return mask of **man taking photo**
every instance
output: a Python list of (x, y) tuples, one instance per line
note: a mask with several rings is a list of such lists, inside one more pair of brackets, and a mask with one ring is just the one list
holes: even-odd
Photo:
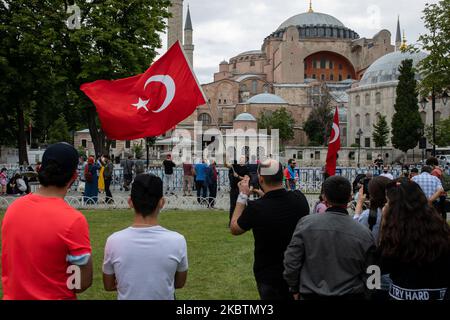
[(305, 197), (300, 191), (288, 192), (283, 185), (283, 169), (281, 164), (274, 160), (267, 160), (260, 165), (258, 169), (259, 183), (262, 189), (255, 191), (262, 197), (255, 201), (248, 201), (250, 193), (249, 179), (248, 175), (238, 184), (240, 192), (232, 219), (230, 228), (233, 235), (240, 235), (252, 229), (255, 241), (254, 258), (254, 273), (259, 293), (262, 300), (287, 300), (291, 299), (288, 286), (283, 277), (283, 259), (284, 253), (292, 237), (296, 225), (301, 218), (309, 214), (309, 206)]

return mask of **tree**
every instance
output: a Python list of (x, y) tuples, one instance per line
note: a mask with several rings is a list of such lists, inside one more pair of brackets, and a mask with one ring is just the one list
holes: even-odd
[(423, 130), (423, 125), (419, 111), (417, 88), (417, 82), (415, 79), (415, 71), (413, 67), (413, 60), (408, 59), (403, 61), (399, 68), (400, 74), (397, 89), (397, 95), (396, 102), (394, 106), (395, 112), (392, 122), (392, 143), (394, 147), (406, 153), (407, 151), (416, 147), (421, 136), (421, 130)]
[(320, 92), (319, 96), (315, 99), (314, 103), (315, 105), (307, 120), (304, 124), (303, 128), (309, 139), (309, 144), (313, 146), (322, 146), (326, 145), (328, 139), (326, 139), (330, 136), (333, 119), (333, 111), (334, 109), (331, 103), (333, 99), (326, 84), (322, 83), (319, 88)]
[(376, 124), (374, 126), (373, 139), (375, 143), (376, 147), (379, 147), (381, 151), (381, 155), (383, 152), (383, 148), (387, 145), (389, 137), (390, 131), (388, 124), (386, 120), (386, 116), (378, 115), (378, 119)]
[(280, 140), (284, 143), (294, 138), (294, 131), (295, 121), (291, 113), (289, 112), (284, 107), (270, 113), (268, 112), (261, 113), (258, 122), (258, 129), (267, 129), (269, 135), (272, 129), (279, 129)]
[(81, 28), (77, 30), (70, 30), (63, 35), (64, 42), (67, 48), (66, 58), (70, 66), (67, 78), (74, 94), (72, 103), (84, 114), (84, 118), (88, 125), (92, 140), (97, 154), (107, 153), (111, 143), (99, 127), (99, 122), (94, 105), (79, 89), (81, 84), (101, 79), (107, 80), (127, 77), (142, 73), (150, 66), (157, 53), (156, 49), (161, 47), (161, 41), (159, 33), (164, 32), (166, 27), (165, 19), (169, 17), (168, 8), (170, 1), (164, 0), (136, 0), (131, 2), (118, 0), (100, 1), (92, 1), (79, 3), (82, 14)]
[[(427, 4), (423, 12), (424, 14), (423, 18), (425, 27), (428, 29), (428, 32), (420, 36), (418, 42), (422, 49), (428, 53), (428, 56), (418, 63), (418, 68), (422, 76), (422, 80), (420, 84), (421, 95), (426, 96), (434, 90), (438, 92), (450, 87), (450, 0), (442, 0), (435, 4)], [(414, 47), (410, 47), (410, 50), (419, 51)]]
[(142, 141), (138, 144), (133, 144), (132, 148), (131, 149), (132, 152), (135, 156), (138, 159), (142, 158), (144, 149), (142, 142)]
[(131, 2), (115, 0), (101, 1), (85, 1), (77, 3), (81, 9), (81, 29), (70, 30), (66, 24), (70, 14), (66, 13), (70, 1), (49, 0), (45, 1), (13, 0), (1, 0), (0, 5), (0, 82), (0, 124), (5, 133), (1, 135), (0, 141), (18, 141), (20, 164), (27, 160), (25, 128), (28, 116), (33, 122), (33, 136), (44, 142), (50, 126), (63, 113), (66, 119), (70, 119), (69, 130), (75, 130), (88, 125), (97, 155), (109, 149), (110, 142), (99, 128), (99, 123), (95, 109), (91, 102), (79, 89), (81, 84), (101, 79), (107, 80), (127, 77), (144, 72), (151, 64), (156, 55), (156, 49), (161, 47), (160, 35), (165, 29), (165, 19), (169, 17), (168, 8), (170, 1), (164, 0), (136, 0)]
[[(437, 123), (436, 124), (436, 146), (445, 147), (450, 146), (450, 118), (448, 119), (442, 120)], [(435, 144), (433, 140), (433, 130), (432, 125), (429, 125), (425, 127), (425, 135), (429, 142), (433, 145)]]
[(26, 115), (31, 115), (37, 110), (43, 114), (55, 107), (55, 87), (59, 84), (54, 67), (58, 56), (55, 51), (58, 40), (58, 31), (63, 28), (64, 13), (57, 8), (61, 5), (59, 1), (50, 1), (2, 0), (0, 4), (0, 75), (0, 108), (2, 131), (2, 140), (10, 143), (15, 141), (19, 150), (19, 163), (22, 164), (27, 161), (26, 134), (25, 136)]
[(72, 137), (69, 131), (69, 128), (66, 120), (63, 114), (60, 114), (60, 116), (50, 127), (48, 131), (48, 141), (51, 145), (52, 144), (60, 142), (65, 142), (72, 143)]

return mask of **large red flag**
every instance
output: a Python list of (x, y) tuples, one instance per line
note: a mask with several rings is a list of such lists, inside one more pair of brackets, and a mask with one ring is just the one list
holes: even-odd
[(329, 176), (333, 176), (336, 174), (336, 170), (337, 156), (339, 151), (341, 147), (340, 137), (339, 114), (338, 107), (336, 107), (332, 129), (331, 136), (329, 141), (327, 158), (326, 163), (326, 172)]
[(189, 65), (178, 41), (157, 61), (143, 74), (128, 78), (114, 81), (101, 80), (82, 85), (81, 89), (95, 104), (103, 130), (109, 139), (118, 140), (132, 140), (152, 136), (160, 136), (187, 118), (195, 111), (197, 107), (206, 103), (203, 93)]

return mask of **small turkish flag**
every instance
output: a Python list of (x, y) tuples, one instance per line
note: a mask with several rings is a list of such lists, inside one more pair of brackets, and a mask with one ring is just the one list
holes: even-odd
[(112, 81), (101, 80), (82, 85), (80, 89), (92, 100), (96, 107), (103, 130), (108, 138), (114, 140), (133, 140), (153, 136), (160, 136), (187, 118), (195, 111), (197, 107), (206, 104), (204, 95), (189, 65), (179, 42), (177, 42), (157, 61), (143, 74), (128, 78)]
[(330, 176), (334, 176), (336, 173), (336, 169), (337, 159), (338, 153), (341, 147), (340, 137), (339, 114), (338, 107), (336, 107), (330, 140), (329, 141), (327, 158), (326, 163), (326, 173)]

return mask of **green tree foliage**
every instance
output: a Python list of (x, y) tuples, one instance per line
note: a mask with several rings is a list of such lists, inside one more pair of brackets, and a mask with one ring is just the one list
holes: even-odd
[(380, 148), (382, 152), (382, 150), (388, 143), (389, 139), (390, 129), (388, 124), (386, 120), (386, 116), (380, 115), (378, 115), (377, 123), (374, 126), (373, 139), (375, 143), (376, 147)]
[(165, 19), (169, 17), (168, 8), (170, 1), (164, 0), (143, 0), (125, 1), (113, 0), (76, 2), (81, 9), (81, 29), (69, 29), (66, 23), (71, 14), (66, 13), (70, 1), (50, 0), (46, 1), (28, 0), (1, 0), (0, 5), (0, 82), (0, 125), (4, 125), (5, 135), (1, 135), (3, 140), (11, 141), (12, 132), (19, 146), (21, 162), (26, 161), (25, 115), (29, 114), (34, 123), (33, 135), (44, 141), (51, 125), (63, 113), (68, 122), (69, 130), (75, 130), (88, 125), (97, 154), (109, 149), (110, 143), (99, 128), (99, 123), (93, 104), (79, 89), (81, 84), (102, 79), (109, 80), (131, 76), (144, 72), (151, 64), (156, 55), (156, 49), (161, 47), (160, 33), (165, 30)]
[[(443, 147), (445, 147), (450, 146), (450, 117), (449, 119), (445, 119), (440, 121), (436, 124), (436, 146)], [(433, 130), (432, 125), (429, 125), (425, 127), (425, 136), (428, 140), (430, 143), (434, 145), (433, 136)]]
[[(55, 44), (59, 41), (58, 34), (63, 27), (64, 16), (61, 2), (56, 1), (2, 0), (0, 5), (0, 109), (2, 130), (6, 133), (0, 138), (9, 145), (14, 140), (19, 149), (19, 161), (22, 165), (27, 159), (25, 128), (28, 124), (25, 118), (25, 114), (31, 115), (35, 113), (46, 114), (51, 108), (56, 109), (58, 79), (55, 66), (60, 55)], [(40, 126), (35, 126), (34, 134), (39, 134)]]
[(72, 143), (72, 137), (69, 131), (69, 127), (67, 122), (63, 114), (61, 114), (59, 118), (51, 125), (48, 131), (48, 141), (51, 145), (52, 144), (59, 142), (63, 142)]
[(441, 0), (435, 4), (427, 4), (423, 12), (424, 25), (429, 30), (424, 34), (420, 36), (418, 42), (422, 49), (428, 53), (428, 56), (419, 63), (418, 67), (423, 77), (420, 86), (421, 95), (426, 96), (432, 92), (433, 88), (438, 92), (446, 88), (450, 87), (450, 0)]
[(330, 137), (333, 120), (333, 113), (334, 109), (331, 104), (332, 98), (326, 85), (327, 84), (321, 84), (320, 91), (320, 95), (316, 102), (315, 100), (315, 105), (307, 120), (304, 124), (303, 128), (305, 132), (309, 139), (309, 145), (314, 146), (323, 146), (327, 144), (329, 135)]
[(131, 149), (132, 153), (134, 154), (137, 159), (139, 159), (143, 157), (144, 148), (142, 142), (138, 144), (133, 144), (132, 148)]
[(272, 113), (265, 112), (261, 114), (258, 120), (258, 129), (267, 129), (270, 135), (272, 129), (279, 129), (280, 140), (284, 143), (290, 140), (294, 139), (294, 129), (295, 121), (291, 113), (286, 110), (286, 108), (281, 108)]
[(423, 128), (423, 124), (420, 116), (418, 103), (417, 84), (415, 77), (415, 71), (413, 67), (413, 61), (409, 59), (403, 61), (399, 69), (400, 72), (399, 81), (397, 88), (397, 95), (396, 102), (394, 106), (395, 112), (392, 122), (392, 143), (394, 147), (406, 153), (407, 151), (416, 147), (421, 136), (420, 132)]
[(80, 84), (101, 79), (117, 79), (132, 76), (144, 72), (151, 64), (157, 53), (156, 49), (161, 47), (161, 42), (159, 32), (163, 32), (166, 28), (165, 19), (169, 17), (168, 8), (170, 2), (166, 0), (136, 0), (131, 2), (127, 1), (111, 0), (99, 2), (85, 2), (80, 5), (82, 13), (81, 29), (68, 32), (67, 37), (68, 58), (70, 62), (72, 74), (67, 78), (71, 80), (71, 86), (76, 93), (74, 103), (79, 109), (83, 110), (95, 148), (96, 153), (103, 153), (110, 148), (106, 137), (99, 128), (99, 122), (93, 105), (79, 90)]

